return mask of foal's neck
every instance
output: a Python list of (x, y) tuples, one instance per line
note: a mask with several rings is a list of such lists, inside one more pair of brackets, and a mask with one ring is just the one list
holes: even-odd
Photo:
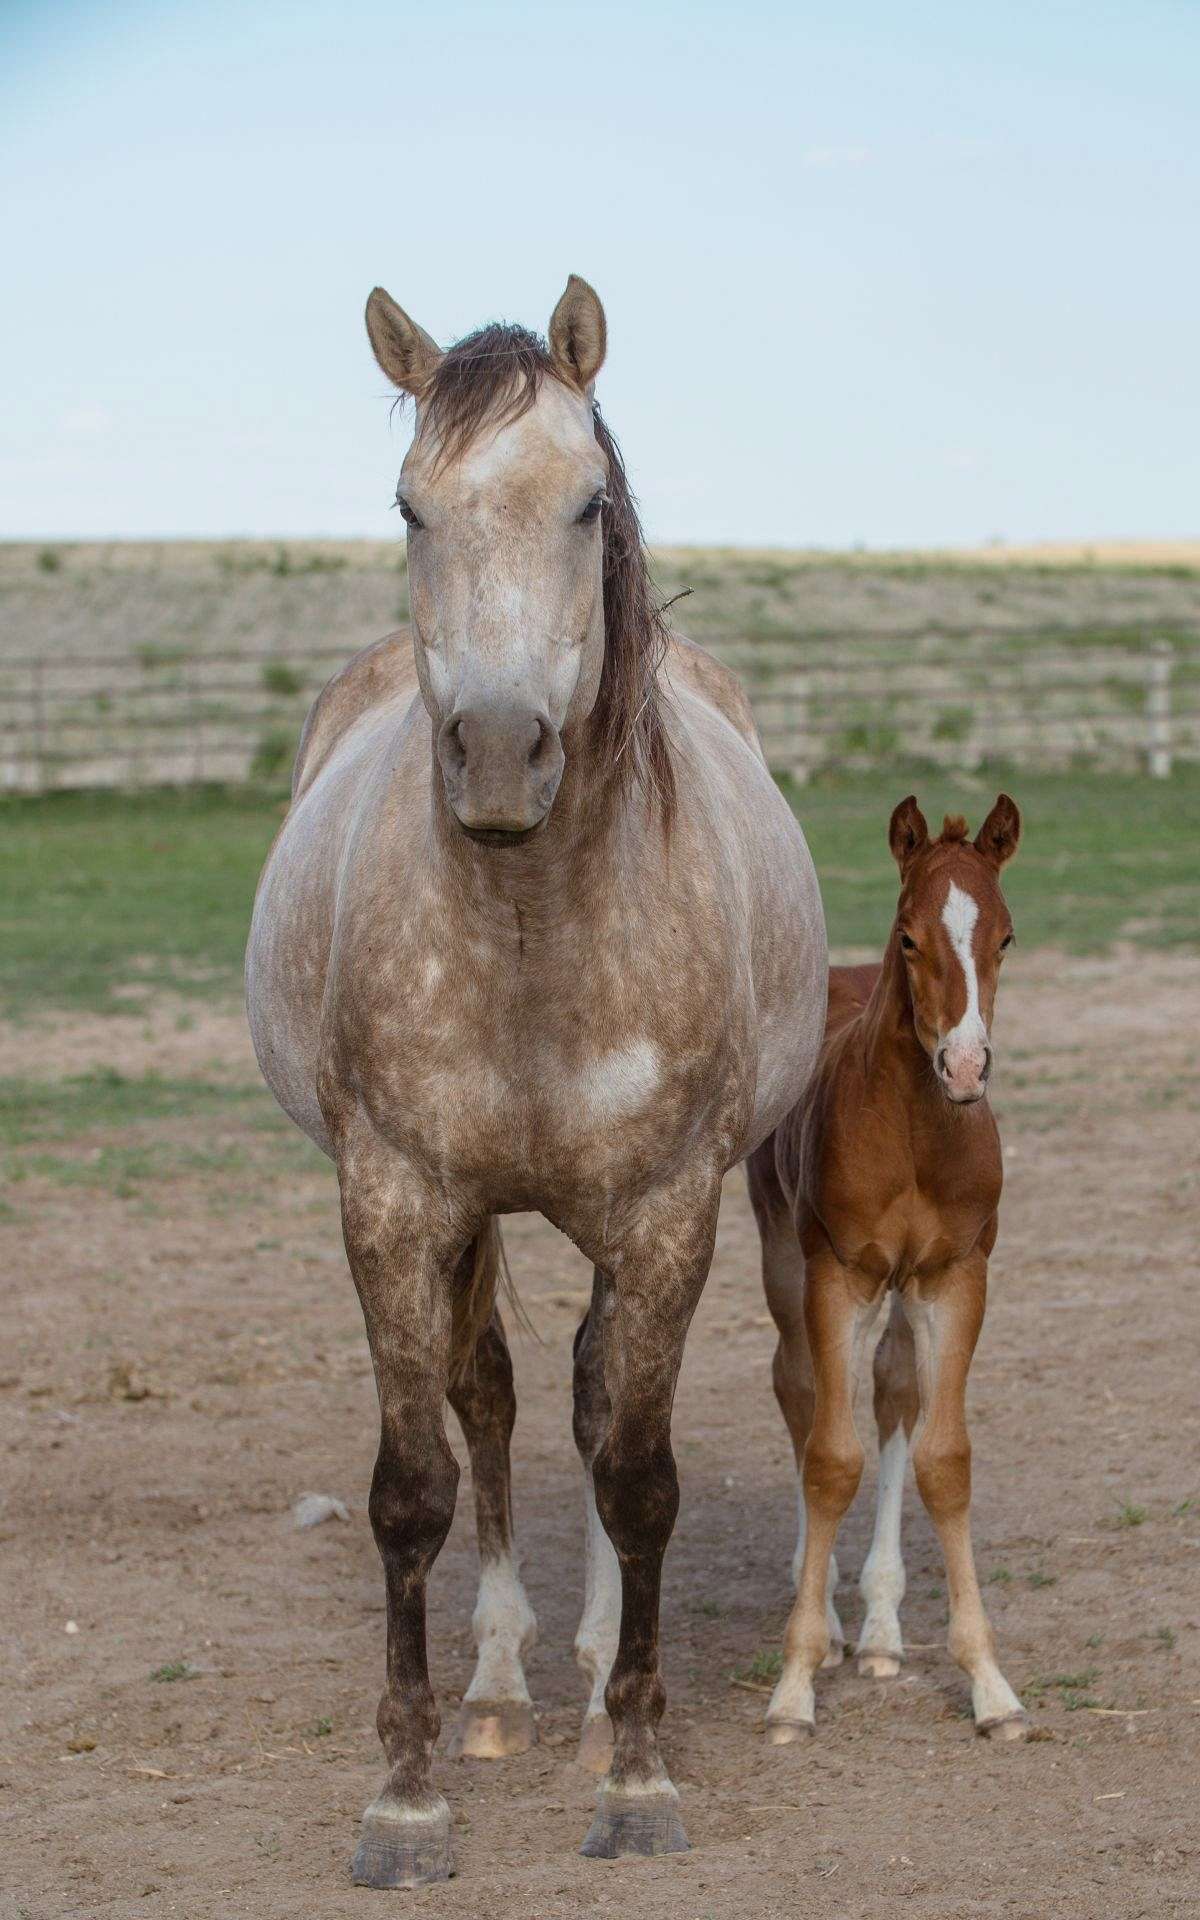
[(937, 1110), (947, 1105), (934, 1081), (932, 1066), (916, 1032), (909, 983), (897, 928), (893, 926), (877, 981), (860, 1017), (868, 1082), (874, 1090), (896, 1094), (907, 1111), (917, 1102), (931, 1104)]

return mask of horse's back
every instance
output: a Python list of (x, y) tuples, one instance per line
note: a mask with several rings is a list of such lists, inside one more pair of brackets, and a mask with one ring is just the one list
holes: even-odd
[(827, 1038), (837, 1034), (863, 1011), (871, 997), (882, 971), (880, 961), (853, 965), (834, 965), (829, 968), (829, 990), (826, 1028)]
[(734, 672), (697, 644), (679, 635), (672, 635), (664, 667), (664, 674), (669, 684), (688, 688), (729, 721), (759, 759), (763, 758), (761, 744), (751, 705), (742, 683)]
[(292, 795), (294, 802), (306, 791), (350, 728), (366, 713), (389, 702), (410, 698), (417, 693), (417, 679), (411, 639), (405, 630), (397, 631), (360, 650), (329, 680), (318, 695), (305, 720), (293, 770)]

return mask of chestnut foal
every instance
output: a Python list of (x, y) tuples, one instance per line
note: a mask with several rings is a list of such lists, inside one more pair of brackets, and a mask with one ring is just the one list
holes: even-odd
[(890, 1310), (873, 1364), (881, 1462), (875, 1535), (859, 1584), (867, 1612), (857, 1652), (861, 1674), (895, 1676), (904, 1653), (897, 1610), (906, 1584), (899, 1540), (902, 1488), (913, 1429), (922, 1421), (912, 1456), (918, 1487), (940, 1537), (949, 1583), (949, 1651), (970, 1676), (977, 1730), (1005, 1739), (1022, 1738), (1027, 1718), (998, 1666), (974, 1566), (969, 1527), (970, 1451), (964, 1404), (967, 1375), (984, 1316), (988, 1257), (995, 1241), (1003, 1170), (997, 1127), (986, 1096), (993, 1055), (989, 1036), (1000, 962), (1014, 935), (998, 876), (1019, 843), (1020, 819), (1013, 800), (1001, 794), (973, 843), (961, 818), (948, 818), (936, 841), (911, 795), (892, 814), (889, 839), (903, 885), (883, 965), (831, 968), (825, 1047), (808, 1092), (749, 1162), (750, 1191), (762, 1237), (764, 1285), (779, 1332), (773, 1379), (802, 1477), (796, 1601), (786, 1631), (783, 1671), (767, 1712), (768, 1738), (782, 1745), (814, 1730), (814, 1672), (841, 1660), (844, 1637), (833, 1605), (835, 1532), (857, 1489), (864, 1460), (852, 1413), (867, 1338), (886, 1299)]

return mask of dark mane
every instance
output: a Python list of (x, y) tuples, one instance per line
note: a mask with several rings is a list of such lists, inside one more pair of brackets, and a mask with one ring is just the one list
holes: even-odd
[[(603, 598), (606, 638), (601, 682), (593, 716), (603, 762), (621, 785), (640, 784), (650, 805), (657, 803), (669, 828), (677, 799), (674, 769), (662, 711), (659, 672), (669, 646), (666, 625), (651, 582), (637, 510), (618, 445), (594, 405), (595, 437), (608, 462), (607, 502), (603, 510)], [(457, 459), (485, 426), (498, 428), (518, 420), (533, 406), (543, 378), (560, 379), (549, 350), (539, 336), (521, 326), (493, 323), (464, 338), (444, 354), (421, 395), (422, 426), (432, 426), (439, 443), (438, 461)]]

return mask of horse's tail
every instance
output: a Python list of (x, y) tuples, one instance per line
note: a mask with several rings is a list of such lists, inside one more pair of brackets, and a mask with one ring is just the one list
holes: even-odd
[(498, 1295), (502, 1293), (515, 1318), (528, 1333), (535, 1331), (518, 1297), (497, 1220), (493, 1215), (467, 1250), (459, 1268), (453, 1306), (451, 1357), (451, 1380), (459, 1382), (472, 1371), (478, 1343), (494, 1315)]

